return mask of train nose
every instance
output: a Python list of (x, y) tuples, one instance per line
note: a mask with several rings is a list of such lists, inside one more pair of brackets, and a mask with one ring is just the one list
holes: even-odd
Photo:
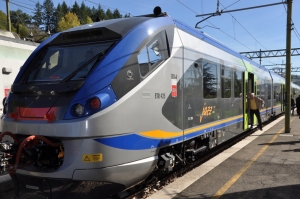
[(58, 97), (54, 97), (52, 96), (50, 97), (36, 96), (34, 97), (20, 97), (19, 102), (19, 111), (20, 117), (27, 118), (44, 118), (44, 117), (51, 109), (55, 103), (58, 99)]

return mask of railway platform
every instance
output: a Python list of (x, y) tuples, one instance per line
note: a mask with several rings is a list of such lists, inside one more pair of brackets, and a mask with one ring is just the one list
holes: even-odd
[(284, 133), (285, 129), (285, 124), (284, 115), (266, 126), (264, 126), (263, 131), (258, 130), (249, 136), (190, 172), (177, 179), (172, 183), (148, 197), (148, 199), (183, 199), (209, 198), (213, 199), (222, 198), (222, 199), (253, 198), (257, 199), (264, 198), (300, 198), (300, 120), (298, 116), (291, 116), (291, 133)]

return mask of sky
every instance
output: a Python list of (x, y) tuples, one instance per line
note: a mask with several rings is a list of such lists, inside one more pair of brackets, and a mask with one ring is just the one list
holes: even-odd
[[(249, 52), (263, 50), (278, 50), (286, 48), (287, 4), (280, 4), (259, 8), (246, 10), (227, 13), (212, 17), (198, 24), (198, 31), (202, 31), (208, 34), (228, 47), (238, 52)], [(154, 7), (159, 6), (170, 16), (194, 28), (197, 23), (208, 16), (196, 17), (196, 15), (214, 13), (217, 9), (217, 4), (218, 0), (153, 0), (151, 1), (141, 0), (78, 0), (76, 1), (80, 6), (83, 1), (89, 8), (96, 7), (100, 4), (104, 10), (109, 9), (113, 10), (117, 8), (123, 16), (130, 13), (130, 16), (135, 16), (153, 13)], [(280, 3), (284, 0), (219, 0), (219, 11), (223, 10), (226, 11), (272, 4)], [(292, 32), (292, 48), (300, 48), (300, 0), (294, 0), (292, 7), (292, 20), (294, 24), (294, 29)], [(10, 0), (10, 9), (15, 10), (20, 9), (28, 14), (33, 15), (33, 10), (38, 0)], [(277, 58), (263, 58), (261, 64), (266, 66), (267, 69), (278, 68), (285, 68), (286, 57), (279, 57)], [(291, 56), (292, 68), (296, 68), (300, 71), (300, 56)], [(0, 10), (6, 13), (6, 4), (4, 0), (0, 1)], [(66, 4), (72, 7), (75, 0), (65, 0)], [(55, 7), (63, 0), (52, 0)], [(292, 75), (300, 75), (300, 72), (294, 72)], [(258, 63), (260, 59), (252, 59)], [(38, 1), (42, 4), (44, 0)]]

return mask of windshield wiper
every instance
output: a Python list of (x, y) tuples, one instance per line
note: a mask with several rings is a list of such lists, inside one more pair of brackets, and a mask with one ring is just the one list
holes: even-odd
[(72, 79), (76, 74), (87, 66), (91, 63), (96, 59), (96, 60), (91, 68), (91, 70), (98, 61), (104, 54), (103, 52), (100, 52), (97, 54), (89, 60), (82, 65), (69, 75), (62, 80), (61, 82), (60, 80), (60, 83), (64, 83)]

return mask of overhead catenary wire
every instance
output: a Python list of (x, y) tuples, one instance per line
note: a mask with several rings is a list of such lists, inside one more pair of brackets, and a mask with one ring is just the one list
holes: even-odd
[[(10, 3), (23, 8), (24, 10), (24, 8), (30, 10), (34, 11), (34, 9), (29, 8), (25, 6), (21, 5), (17, 3), (15, 3), (11, 1), (10, 2)], [(4, 1), (6, 0), (2, 0)]]
[[(293, 30), (296, 36), (299, 40), (300, 42), (300, 35), (297, 29), (296, 28), (294, 23), (292, 19), (291, 20), (293, 28), (292, 30)], [(286, 13), (288, 12), (286, 7), (283, 3), (283, 5), (285, 9)]]
[[(225, 32), (219, 28), (217, 28), (214, 24), (213, 25), (210, 21), (206, 20), (208, 23), (214, 26), (214, 28), (219, 29), (222, 33), (226, 34), (226, 35), (242, 45), (251, 51), (253, 51), (253, 50), (239, 41), (235, 38)], [(197, 14), (197, 12), (196, 12), (183, 3), (178, 0), (177, 1), (190, 10), (194, 13)], [(257, 42), (263, 47), (266, 49), (262, 44), (249, 33), (247, 34), (250, 34), (256, 41)], [(263, 60), (261, 61), (268, 62), (274, 64), (272, 61), (268, 60)], [(223, 9), (223, 10), (238, 2), (239, 1), (237, 1)], [(237, 21), (248, 33), (250, 31), (248, 31)], [(205, 17), (200, 16), (203, 18)]]
[[(254, 40), (266, 50), (268, 49), (263, 45), (249, 32), (236, 18), (230, 13), (228, 14), (230, 14), (232, 18), (234, 18), (237, 23), (251, 36)], [(224, 8), (223, 10), (226, 10), (226, 8), (230, 7), (228, 5), (225, 9), (225, 6), (220, 2), (220, 3)], [(274, 64), (274, 63), (269, 60), (269, 62)]]
[[(248, 49), (252, 51), (253, 51), (253, 50), (242, 43), (233, 37), (226, 33), (222, 30), (209, 21), (207, 19), (208, 24), (209, 23), (215, 28), (219, 30), (224, 34), (228, 36), (242, 45)], [(199, 14), (193, 10), (179, 0), (177, 0), (178, 2), (191, 11), (196, 14)], [(202, 18), (204, 18), (203, 16)]]
[(34, 5), (29, 4), (22, 2), (14, 0), (10, 0), (10, 2), (16, 2), (21, 4), (28, 5), (34, 7)]

